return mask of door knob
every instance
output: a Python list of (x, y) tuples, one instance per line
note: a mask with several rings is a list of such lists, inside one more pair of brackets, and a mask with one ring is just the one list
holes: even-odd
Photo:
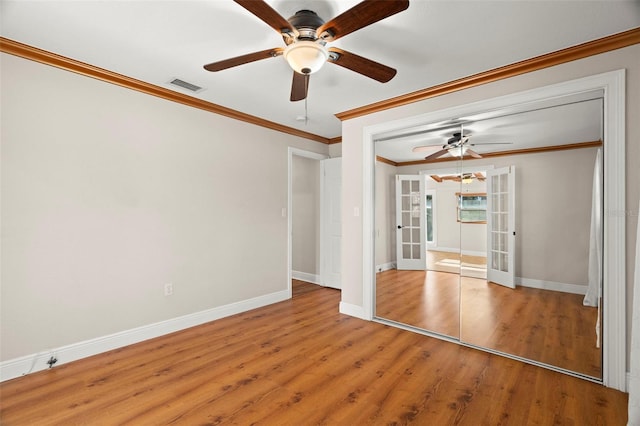
[(398, 229), (402, 229), (404, 227), (402, 225), (398, 225), (397, 227)]

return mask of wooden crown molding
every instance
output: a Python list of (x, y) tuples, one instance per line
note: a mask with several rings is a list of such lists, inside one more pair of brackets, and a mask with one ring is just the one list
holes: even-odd
[(388, 164), (393, 166), (397, 166), (400, 164), (384, 157), (378, 156), (376, 156), (376, 161)]
[[(492, 158), (504, 156), (549, 152), (565, 150), (598, 147), (602, 146), (602, 140), (594, 141), (576, 143), (560, 145), (531, 148), (503, 151), (481, 154), (483, 159), (488, 158)], [(398, 167), (405, 166), (428, 164), (443, 162), (460, 161), (459, 157), (446, 156), (440, 158), (428, 160), (421, 160), (401, 162), (397, 162), (381, 157), (376, 157), (377, 161), (393, 165)], [(470, 156), (464, 156), (463, 161), (470, 161), (475, 159)]]
[(336, 117), (343, 121), (431, 98), (519, 75), (603, 53), (640, 43), (640, 27), (627, 31), (529, 59), (438, 85), (350, 110), (336, 114)]
[(266, 120), (225, 107), (176, 92), (104, 69), (8, 39), (0, 36), (0, 51), (9, 54), (31, 60), (93, 78), (168, 100), (259, 126), (273, 130), (326, 144), (330, 144), (331, 139)]
[[(407, 94), (336, 114), (342, 121), (454, 92), (564, 63), (640, 43), (640, 28), (635, 28), (624, 32), (533, 58)], [(328, 138), (286, 126), (173, 91), (59, 55), (5, 38), (0, 36), (0, 51), (124, 87), (154, 96), (228, 117), (273, 130), (326, 144), (342, 143), (342, 137)]]

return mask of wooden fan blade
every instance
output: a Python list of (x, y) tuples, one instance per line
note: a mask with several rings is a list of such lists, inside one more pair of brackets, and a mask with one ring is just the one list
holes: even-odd
[(437, 158), (447, 153), (448, 153), (448, 149), (443, 149), (439, 151), (426, 157), (425, 156), (425, 160), (429, 160)]
[(484, 158), (481, 155), (471, 149), (467, 149), (465, 153), (470, 155), (471, 157), (479, 159), (480, 158)]
[(429, 145), (417, 146), (413, 148), (412, 147), (412, 152), (425, 152), (432, 151), (437, 148), (442, 146), (442, 144), (437, 144), (435, 145)]
[(318, 37), (327, 41), (332, 41), (400, 12), (408, 8), (409, 4), (409, 0), (365, 0), (333, 19), (319, 27), (316, 32)]
[(243, 7), (271, 27), (281, 34), (289, 34), (297, 36), (298, 32), (289, 22), (263, 0), (233, 0), (238, 4)]
[(514, 143), (510, 142), (490, 142), (488, 143), (472, 143), (468, 145), (471, 146), (476, 146), (493, 145), (510, 145)]
[(294, 71), (293, 73), (293, 77), (290, 101), (297, 101), (305, 99), (307, 97), (309, 80), (309, 74), (301, 74)]
[(228, 59), (208, 64), (203, 67), (207, 70), (214, 72), (219, 71), (240, 65), (260, 60), (278, 56), (282, 54), (284, 49), (280, 48), (276, 48), (248, 54)]
[(380, 82), (385, 83), (392, 79), (396, 75), (397, 71), (392, 68), (360, 56), (332, 46), (329, 50), (329, 62), (336, 64), (371, 78)]

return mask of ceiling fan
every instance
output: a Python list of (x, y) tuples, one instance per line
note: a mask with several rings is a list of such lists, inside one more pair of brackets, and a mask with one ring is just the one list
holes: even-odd
[(433, 180), (439, 183), (446, 181), (452, 181), (466, 183), (470, 183), (476, 180), (482, 182), (486, 180), (485, 174), (481, 172), (475, 172), (473, 173), (464, 173), (448, 175), (429, 175)]
[[(461, 130), (452, 134), (450, 138), (447, 139), (445, 144), (441, 146), (441, 149), (425, 157), (425, 160), (433, 160), (447, 153), (453, 157), (463, 158), (466, 155), (479, 159), (484, 157), (469, 147), (476, 145), (470, 142), (470, 134), (464, 132), (461, 127)], [(412, 152), (419, 152), (432, 151), (434, 147), (440, 146), (441, 145), (427, 145), (425, 146), (418, 146), (413, 148)], [(510, 144), (509, 142), (503, 143), (497, 142), (499, 143), (493, 143), (483, 144), (483, 145), (506, 144)]]
[(319, 70), (325, 62), (334, 63), (383, 83), (387, 82), (395, 76), (396, 70), (387, 66), (335, 47), (326, 47), (327, 43), (407, 9), (409, 5), (409, 0), (365, 0), (326, 23), (312, 10), (300, 10), (288, 19), (284, 18), (263, 0), (233, 0), (270, 26), (282, 35), (286, 47), (269, 49), (211, 63), (204, 66), (206, 70), (216, 72), (251, 62), (283, 55), (294, 72), (290, 100), (295, 101), (303, 100), (307, 97), (310, 74)]
[[(465, 134), (461, 132), (455, 132), (438, 151), (427, 156), (424, 160), (429, 160), (437, 158), (447, 153), (454, 157), (458, 157), (462, 158), (463, 156), (468, 154), (474, 158), (482, 158), (481, 155), (469, 148), (470, 144), (469, 143), (469, 134)], [(413, 152), (431, 151), (435, 147), (440, 145), (428, 145), (426, 146), (420, 146), (413, 148)]]

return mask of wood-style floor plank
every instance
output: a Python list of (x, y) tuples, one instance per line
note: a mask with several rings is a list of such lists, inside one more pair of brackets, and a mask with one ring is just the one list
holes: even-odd
[(407, 271), (390, 270), (376, 274), (376, 316), (459, 339), (460, 331), (459, 311), (460, 303), (459, 277), (457, 274), (435, 271)]
[(435, 271), (404, 271), (390, 270), (376, 274), (376, 316), (460, 339), (466, 343), (507, 353), (565, 369), (595, 378), (602, 378), (602, 354), (596, 343), (595, 327), (598, 316), (598, 308), (583, 306), (582, 295), (524, 287), (508, 288), (477, 278), (461, 277), (457, 274)]
[(338, 313), (339, 291), (294, 281), (294, 299), (213, 322), (5, 382), (0, 384), (0, 425), (199, 425), (203, 424), (322, 425), (381, 425), (414, 423), (420, 425), (555, 425), (625, 425), (627, 395), (583, 380), (461, 346), (376, 323), (364, 321)]

